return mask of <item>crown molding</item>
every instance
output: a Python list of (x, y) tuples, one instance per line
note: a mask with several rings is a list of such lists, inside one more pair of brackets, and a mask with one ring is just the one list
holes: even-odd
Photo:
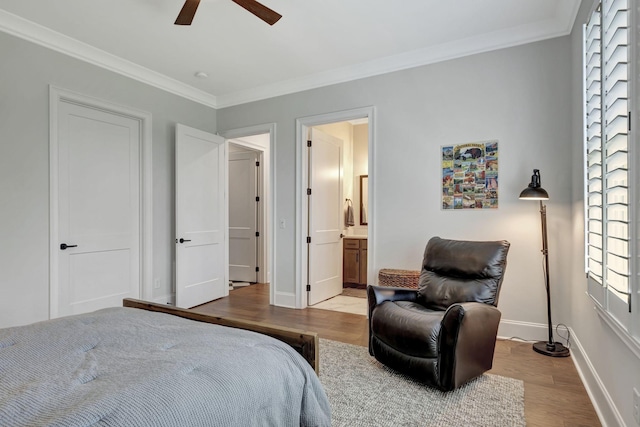
[(436, 63), (471, 55), (515, 46), (570, 34), (580, 5), (580, 0), (565, 0), (558, 3), (556, 16), (549, 20), (507, 29), (439, 45), (322, 72), (311, 75), (216, 96), (82, 42), (0, 9), (0, 30), (9, 34), (144, 83), (168, 92), (216, 109), (242, 104), (384, 74)]
[(566, 0), (558, 3), (556, 16), (552, 19), (502, 30), (431, 47), (323, 72), (303, 77), (218, 96), (218, 109), (331, 85), (436, 63), (471, 55), (516, 46), (570, 34), (580, 5), (580, 0)]
[(0, 31), (4, 32), (47, 48), (133, 79), (168, 92), (213, 108), (217, 108), (217, 98), (213, 95), (200, 90), (152, 70), (55, 31), (23, 18), (0, 9)]

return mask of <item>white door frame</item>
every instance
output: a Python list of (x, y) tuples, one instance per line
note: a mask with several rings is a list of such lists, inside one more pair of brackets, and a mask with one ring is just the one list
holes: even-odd
[[(271, 123), (241, 128), (220, 132), (221, 136), (227, 139), (225, 149), (228, 160), (229, 140), (234, 140), (232, 143), (260, 152), (262, 164), (268, 163), (268, 174), (265, 168), (260, 168), (259, 186), (261, 195), (266, 203), (260, 203), (260, 217), (259, 221), (261, 233), (266, 232), (266, 238), (259, 239), (259, 256), (258, 264), (260, 268), (258, 279), (261, 283), (270, 282), (270, 304), (274, 305), (277, 300), (276, 286), (274, 282), (275, 277), (276, 253), (276, 235), (275, 194), (276, 190), (274, 161), (275, 157), (276, 123)], [(270, 134), (269, 147), (264, 147), (247, 141), (237, 140), (245, 137), (263, 134)]]
[(59, 284), (58, 267), (59, 260), (58, 237), (59, 232), (58, 225), (58, 175), (59, 171), (58, 164), (58, 131), (59, 103), (66, 102), (114, 114), (128, 117), (140, 123), (141, 140), (140, 151), (140, 252), (140, 294), (143, 299), (150, 300), (153, 292), (152, 279), (152, 237), (153, 233), (152, 222), (152, 134), (151, 113), (115, 104), (50, 85), (49, 90), (50, 117), (49, 128), (50, 203), (49, 280), (50, 293), (49, 314), (49, 319), (58, 317)]
[(296, 119), (296, 216), (295, 261), (295, 308), (307, 308), (307, 295), (306, 286), (308, 282), (306, 265), (308, 254), (306, 225), (308, 221), (308, 201), (306, 187), (306, 178), (308, 174), (307, 145), (308, 129), (313, 126), (364, 118), (368, 118), (368, 154), (369, 188), (368, 245), (367, 256), (368, 266), (367, 277), (373, 278), (376, 268), (374, 264), (375, 255), (375, 187), (376, 176), (374, 171), (375, 167), (375, 144), (374, 107), (365, 107), (355, 109), (305, 117)]

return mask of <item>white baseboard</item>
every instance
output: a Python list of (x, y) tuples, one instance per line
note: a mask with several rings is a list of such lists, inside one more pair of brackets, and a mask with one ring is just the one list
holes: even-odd
[(499, 324), (498, 335), (498, 339), (513, 339), (511, 338), (521, 339), (527, 341), (531, 341), (548, 340), (548, 329), (547, 325), (535, 323), (510, 320), (506, 319), (502, 319)]
[(276, 291), (274, 295), (274, 305), (277, 306), (291, 308), (296, 308), (296, 294), (289, 292), (280, 292)]
[(624, 421), (615, 404), (598, 375), (583, 348), (578, 337), (573, 330), (569, 328), (572, 339), (571, 349), (572, 355), (572, 359), (580, 377), (603, 427), (616, 426), (625, 426)]

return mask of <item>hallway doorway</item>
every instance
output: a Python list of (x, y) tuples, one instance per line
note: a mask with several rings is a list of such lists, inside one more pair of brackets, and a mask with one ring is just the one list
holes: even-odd
[(257, 283), (259, 270), (258, 260), (259, 246), (261, 234), (259, 219), (262, 208), (260, 185), (261, 177), (261, 152), (229, 142), (228, 171), (228, 200), (229, 272), (229, 281), (235, 283)]
[[(269, 284), (274, 270), (273, 241), (273, 214), (271, 148), (274, 141), (274, 124), (255, 127), (238, 129), (225, 132), (223, 136), (227, 139), (227, 160), (230, 165), (228, 200), (230, 218), (228, 223), (230, 240), (230, 255), (228, 260), (230, 279), (230, 291), (256, 283)], [(245, 211), (243, 215), (237, 215), (234, 211)], [(270, 295), (270, 304), (273, 304), (273, 295)], [(237, 198), (239, 189), (243, 195)]]

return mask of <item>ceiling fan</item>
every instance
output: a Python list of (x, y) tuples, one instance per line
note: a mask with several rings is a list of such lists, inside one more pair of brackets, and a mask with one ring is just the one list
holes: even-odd
[[(254, 0), (231, 0), (264, 21), (268, 24), (271, 25), (275, 24), (282, 16), (276, 12), (269, 8)], [(201, 0), (186, 0), (175, 22), (175, 25), (191, 25), (193, 19), (199, 4)]]

